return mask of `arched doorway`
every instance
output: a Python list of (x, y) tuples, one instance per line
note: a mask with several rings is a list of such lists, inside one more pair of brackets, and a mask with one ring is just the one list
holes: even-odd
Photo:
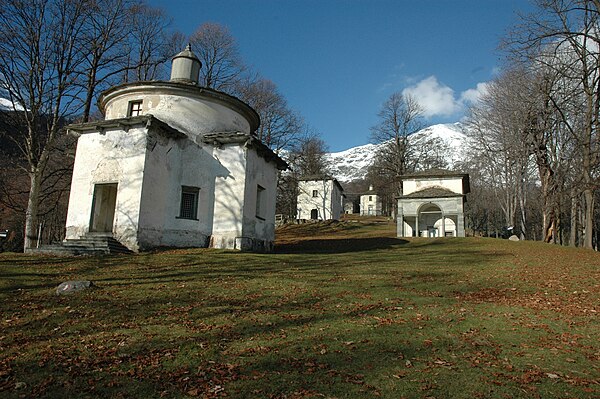
[(437, 237), (442, 236), (441, 232), (437, 230), (439, 229), (435, 226), (438, 220), (442, 219), (443, 214), (439, 206), (433, 203), (426, 203), (419, 208), (417, 220), (417, 236), (424, 237)]

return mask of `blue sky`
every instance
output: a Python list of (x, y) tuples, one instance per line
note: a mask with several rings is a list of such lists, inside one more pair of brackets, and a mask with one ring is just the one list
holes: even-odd
[(497, 50), (500, 38), (518, 21), (517, 12), (532, 11), (528, 0), (247, 0), (150, 0), (150, 4), (163, 8), (173, 20), (173, 28), (189, 35), (203, 22), (216, 22), (228, 27), (238, 43), (243, 59), (266, 78), (274, 81), (293, 109), (300, 113), (311, 128), (321, 135), (331, 151), (340, 151), (369, 142), (369, 128), (377, 122), (377, 113), (381, 105), (393, 92), (404, 91), (415, 95), (425, 108), (425, 124), (456, 122), (463, 117), (466, 105), (481, 91), (501, 66), (501, 53)]

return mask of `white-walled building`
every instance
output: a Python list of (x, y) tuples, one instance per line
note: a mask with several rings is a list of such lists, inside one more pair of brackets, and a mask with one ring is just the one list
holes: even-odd
[(212, 247), (259, 251), (273, 250), (276, 188), (278, 170), (288, 166), (254, 135), (260, 121), (256, 112), (246, 104), (233, 96), (197, 85), (200, 62), (189, 47), (174, 57), (170, 81), (135, 82), (114, 87), (102, 93), (98, 104), (106, 119), (101, 121), (70, 125), (69, 132), (79, 136), (71, 187), (66, 230), (66, 240), (76, 240), (91, 236), (110, 236), (134, 251), (162, 246), (173, 247)]
[(470, 192), (469, 178), (468, 174), (453, 172), (441, 169), (433, 169), (427, 171), (401, 176), (403, 195), (398, 198), (397, 237), (465, 237), (464, 220), (464, 203), (466, 199), (466, 194)]
[(361, 216), (382, 216), (382, 202), (381, 198), (373, 188), (371, 185), (368, 192), (360, 196), (360, 212)]
[(339, 219), (344, 212), (343, 203), (343, 188), (337, 180), (331, 177), (306, 177), (299, 180), (298, 188), (299, 192), (297, 199), (297, 219), (324, 220)]

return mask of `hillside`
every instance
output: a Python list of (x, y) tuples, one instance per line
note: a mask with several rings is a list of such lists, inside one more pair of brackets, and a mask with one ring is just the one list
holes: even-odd
[[(372, 144), (367, 144), (362, 146), (354, 147), (344, 151), (327, 154), (327, 160), (330, 164), (331, 174), (341, 182), (345, 183), (364, 178), (367, 172), (368, 167), (373, 163), (380, 145)], [(427, 127), (423, 129), (411, 136), (413, 140), (418, 137), (427, 136), (434, 138), (438, 138), (445, 144), (444, 149), (446, 153), (446, 160), (450, 169), (459, 160), (464, 159), (467, 146), (466, 143), (466, 136), (464, 132), (465, 127), (460, 123), (452, 124), (440, 124)], [(421, 147), (420, 151), (428, 151), (429, 149)]]
[[(395, 239), (394, 226), (381, 219), (359, 219), (351, 221), (290, 225), (278, 230), (276, 254), (255, 254), (209, 249), (177, 250), (99, 258), (59, 258), (0, 253), (0, 354), (0, 394), (3, 398), (112, 397), (145, 398), (335, 398), (597, 398), (600, 370), (600, 327), (597, 316), (600, 311), (600, 259), (596, 252), (528, 242), (488, 239)], [(54, 294), (58, 283), (69, 280), (92, 280), (97, 288), (67, 296)]]

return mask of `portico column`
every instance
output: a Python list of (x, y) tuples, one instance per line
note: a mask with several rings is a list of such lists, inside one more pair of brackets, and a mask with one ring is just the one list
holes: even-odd
[(415, 236), (417, 237), (420, 237), (419, 222), (419, 220), (418, 211), (415, 217), (415, 228), (416, 232)]
[(442, 214), (441, 212), (442, 218), (442, 229), (441, 236), (444, 237), (446, 236), (445, 231), (445, 214), (443, 210), (442, 209)]
[(397, 222), (397, 237), (404, 237), (404, 226), (403, 211), (401, 207), (399, 205), (398, 209)]
[(456, 223), (457, 235), (459, 237), (465, 237), (464, 222), (464, 214), (461, 212), (460, 211), (457, 215), (457, 225)]

